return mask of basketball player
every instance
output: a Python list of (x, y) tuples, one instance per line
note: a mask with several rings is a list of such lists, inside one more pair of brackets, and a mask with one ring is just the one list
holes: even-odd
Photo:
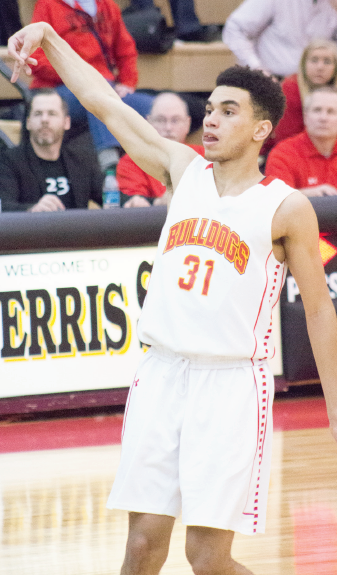
[(336, 315), (328, 292), (318, 247), (318, 228), (315, 214), (308, 199), (279, 180), (263, 179), (257, 161), (261, 146), (282, 115), (283, 97), (279, 86), (260, 72), (237, 67), (221, 74), (207, 104), (203, 138), (206, 160), (184, 145), (160, 137), (154, 128), (123, 103), (99, 73), (80, 59), (49, 25), (40, 22), (20, 30), (9, 40), (9, 52), (15, 60), (14, 81), (22, 68), (29, 72), (35, 60), (29, 56), (40, 45), (64, 82), (86, 108), (104, 122), (136, 163), (144, 170), (173, 190), (173, 199), (161, 237), (148, 293), (139, 323), (139, 338), (152, 347), (142, 360), (130, 390), (125, 416), (121, 462), (107, 506), (130, 511), (129, 533), (122, 575), (157, 575), (166, 559), (174, 521), (182, 509), (182, 522), (187, 525), (186, 554), (196, 575), (242, 575), (252, 573), (231, 558), (231, 546), (235, 530), (249, 535), (264, 531), (271, 454), (273, 381), (267, 362), (274, 352), (271, 333), (271, 312), (278, 299), (288, 264), (300, 288), (305, 308), (309, 333), (326, 398), (332, 431), (337, 440), (337, 342)]

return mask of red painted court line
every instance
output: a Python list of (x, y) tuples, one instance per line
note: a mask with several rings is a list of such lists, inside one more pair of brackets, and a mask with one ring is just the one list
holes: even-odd
[(0, 425), (0, 453), (77, 447), (119, 444), (121, 439), (121, 435), (123, 415), (115, 415), (113, 416), (102, 416), (34, 422), (7, 424)]
[(273, 415), (274, 419), (274, 431), (298, 430), (303, 429), (322, 428), (329, 427), (329, 425), (325, 402), (323, 398), (317, 398), (313, 399), (289, 400), (278, 401), (274, 403)]
[[(118, 414), (111, 416), (102, 416), (19, 423), (0, 424), (0, 453), (52, 449), (94, 446), (120, 444), (123, 416)], [(274, 431), (329, 427), (324, 399), (317, 399), (289, 400), (279, 401), (274, 404)]]
[(292, 510), (294, 526), (294, 543), (295, 569), (296, 575), (336, 575), (337, 571), (337, 518), (334, 510), (327, 506), (317, 504)]

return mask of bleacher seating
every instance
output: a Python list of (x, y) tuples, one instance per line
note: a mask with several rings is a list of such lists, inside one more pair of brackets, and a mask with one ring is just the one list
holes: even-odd
[[(202, 43), (186, 43), (177, 40), (172, 48), (167, 54), (140, 54), (138, 60), (139, 80), (138, 87), (145, 89), (203, 92), (211, 91), (214, 87), (215, 79), (219, 72), (235, 63), (235, 57), (227, 47), (222, 42)], [(242, 0), (195, 0), (196, 11), (202, 24), (223, 24), (230, 13), (240, 4)], [(22, 93), (0, 75), (0, 100), (22, 100)], [(19, 4), (21, 20), (24, 25), (30, 23), (36, 0), (19, 0)], [(8, 122), (2, 121), (1, 129), (8, 134), (16, 144), (19, 137), (19, 122)], [(173, 24), (168, 0), (155, 0), (155, 3), (159, 6), (169, 25)], [(8, 66), (12, 65), (8, 57), (6, 47), (0, 47), (0, 56)], [(190, 137), (191, 143), (200, 143), (200, 130)], [(123, 10), (129, 5), (129, 0), (115, 0)], [(22, 73), (21, 79), (29, 85), (31, 79)]]
[[(218, 73), (235, 62), (235, 57), (221, 41), (208, 44), (176, 42), (172, 50), (165, 55), (155, 55), (141, 54), (138, 61), (139, 77), (139, 88), (168, 89), (183, 91), (209, 91), (213, 89), (215, 79)], [(214, 23), (223, 24), (230, 13), (240, 4), (242, 0), (195, 0), (196, 10), (202, 24)], [(36, 0), (19, 0), (21, 19), (23, 24), (29, 24), (34, 6)], [(0, 98), (21, 98), (14, 88), (0, 78)], [(155, 0), (156, 4), (160, 7), (168, 22), (172, 26), (172, 20), (168, 0)], [(115, 0), (123, 10), (129, 4), (128, 0)], [(0, 58), (5, 56), (5, 49), (0, 48)]]

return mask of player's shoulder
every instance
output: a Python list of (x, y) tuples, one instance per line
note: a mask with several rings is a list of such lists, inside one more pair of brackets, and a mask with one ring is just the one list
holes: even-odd
[(303, 193), (284, 184), (288, 188), (290, 192), (279, 205), (274, 217), (273, 226), (277, 227), (280, 231), (279, 236), (287, 236), (294, 232), (299, 231), (304, 227), (306, 228), (317, 227), (317, 217), (310, 201)]
[[(182, 181), (186, 182), (190, 181), (199, 182), (203, 172), (204, 172), (210, 162), (208, 162), (200, 155), (187, 145), (174, 142), (170, 142), (170, 144), (175, 144), (174, 149), (174, 153), (171, 154), (170, 174), (172, 185), (174, 192)], [(180, 149), (176, 147), (180, 145)]]
[(268, 174), (266, 174), (264, 178), (264, 179), (261, 180), (260, 184), (269, 189), (269, 190), (281, 188), (281, 189), (286, 188), (292, 188), (282, 180), (278, 178), (275, 176)]
[(172, 141), (168, 140), (164, 143), (166, 147), (171, 159), (171, 171), (174, 171), (179, 168), (183, 173), (193, 162), (193, 166), (198, 165), (198, 161), (205, 162), (204, 158), (199, 154), (191, 147), (185, 144)]
[(284, 198), (296, 191), (299, 191), (294, 188), (281, 179), (275, 176), (267, 174), (265, 178), (260, 182), (267, 190), (268, 194), (273, 194), (274, 196), (277, 194), (280, 196), (284, 196)]
[(282, 180), (273, 176), (267, 176), (264, 181), (260, 182), (267, 186), (271, 193), (277, 193), (284, 198), (280, 205), (279, 209), (290, 213), (309, 208), (311, 204), (307, 197), (301, 192), (288, 184)]

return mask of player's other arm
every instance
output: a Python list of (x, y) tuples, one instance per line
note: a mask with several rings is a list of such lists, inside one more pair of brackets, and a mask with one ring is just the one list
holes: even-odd
[(184, 145), (162, 138), (151, 125), (135, 111), (124, 103), (105, 79), (92, 66), (87, 63), (62, 39), (58, 35), (48, 23), (40, 22), (25, 27), (10, 38), (8, 45), (9, 54), (15, 59), (15, 65), (12, 81), (16, 80), (21, 69), (25, 69), (26, 73), (31, 73), (29, 66), (34, 65), (34, 61), (28, 57), (40, 46), (53, 67), (66, 85), (80, 101), (84, 107), (102, 121), (114, 135), (134, 161), (145, 171), (157, 179), (165, 183), (169, 182), (170, 173), (174, 189), (176, 187), (182, 174), (187, 166), (196, 155), (194, 151)]
[(324, 271), (318, 246), (319, 233), (316, 215), (308, 199), (299, 193), (294, 193), (283, 202), (274, 217), (273, 228), (279, 225), (279, 236), (283, 236), (283, 243), (286, 259), (299, 288), (304, 306), (308, 332), (316, 363), (325, 396), (330, 424), (334, 438), (337, 442), (337, 324), (336, 313), (327, 288)]

